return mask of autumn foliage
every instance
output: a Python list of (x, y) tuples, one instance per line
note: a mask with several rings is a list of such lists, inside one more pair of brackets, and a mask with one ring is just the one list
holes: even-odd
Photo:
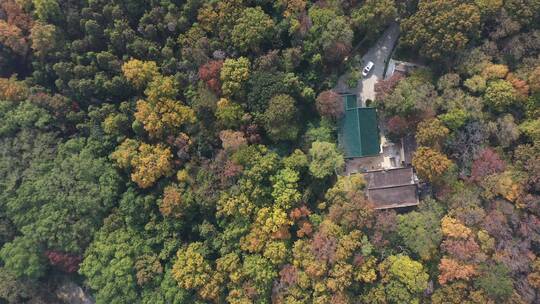
[(413, 165), (418, 173), (420, 177), (425, 178), (430, 181), (435, 181), (439, 178), (448, 170), (452, 163), (445, 155), (430, 148), (426, 147), (419, 147), (415, 153), (413, 159)]
[(446, 258), (442, 258), (440, 262), (439, 267), (440, 274), (438, 280), (440, 284), (445, 284), (450, 281), (462, 279), (468, 280), (477, 273), (473, 265), (463, 265), (452, 259)]
[(170, 185), (164, 189), (163, 197), (161, 203), (159, 207), (161, 213), (165, 216), (169, 216), (178, 218), (182, 216), (184, 211), (183, 209), (184, 205), (182, 203), (183, 200), (181, 191), (178, 186)]
[(489, 148), (487, 148), (482, 150), (474, 161), (472, 165), (471, 174), (471, 179), (478, 182), (489, 175), (502, 172), (506, 168), (505, 161), (501, 160), (497, 152)]
[(140, 188), (147, 188), (154, 184), (160, 177), (168, 175), (172, 173), (172, 154), (170, 149), (160, 144), (156, 145), (152, 145), (144, 143), (140, 143), (131, 139), (125, 140), (111, 156), (121, 168), (126, 168), (131, 170), (131, 178)]
[(449, 129), (444, 126), (442, 122), (439, 119), (435, 118), (420, 122), (417, 129), (416, 136), (416, 140), (419, 145), (428, 146), (439, 150), (443, 142), (449, 134)]
[(30, 15), (26, 13), (17, 1), (13, 0), (5, 0), (0, 3), (0, 12), (5, 16), (0, 19), (0, 43), (18, 55), (23, 57), (27, 55), (30, 48), (29, 34), (33, 24), (33, 21)]
[(376, 96), (376, 101), (381, 101), (393, 91), (400, 81), (400, 80), (404, 78), (403, 74), (399, 72), (394, 72), (388, 79), (384, 79), (380, 80), (376, 83), (374, 88)]
[(206, 83), (207, 87), (215, 93), (220, 95), (221, 89), (220, 74), (223, 64), (223, 60), (214, 60), (200, 66), (198, 73), (200, 79)]
[(27, 98), (29, 94), (29, 90), (27, 86), (23, 82), (17, 81), (15, 77), (9, 78), (0, 78), (0, 100), (12, 101), (17, 102), (21, 101)]
[(471, 232), (471, 229), (470, 229), (459, 222), (459, 220), (453, 218), (448, 216), (446, 216), (442, 219), (441, 224), (441, 226), (443, 234), (444, 235), (448, 237), (465, 239), (470, 236)]
[(222, 143), (223, 148), (227, 151), (231, 151), (233, 152), (237, 150), (242, 146), (247, 144), (247, 141), (245, 137), (243, 132), (237, 131), (228, 130), (224, 130), (220, 132), (219, 136)]
[(82, 261), (82, 257), (80, 256), (70, 254), (52, 250), (53, 251), (46, 251), (45, 253), (51, 265), (57, 267), (63, 271), (70, 273), (76, 272), (78, 270), (80, 262)]
[(133, 59), (123, 64), (122, 69), (123, 73), (127, 80), (131, 82), (135, 87), (139, 88), (143, 88), (152, 81), (154, 77), (159, 75), (158, 68), (155, 62), (151, 61), (144, 61)]
[(322, 116), (333, 119), (338, 119), (343, 115), (344, 111), (344, 105), (341, 96), (332, 90), (328, 90), (320, 93), (316, 100), (316, 106), (318, 111)]
[[(194, 304), (237, 304), (527, 304), (540, 303), (540, 9), (539, 0), (249, 0), (111, 0), (0, 0), (0, 303)], [(378, 129), (353, 140), (342, 134), (345, 110), (343, 94), (357, 95), (377, 110), (377, 121), (360, 121)], [(383, 143), (381, 154), (350, 159), (347, 146), (378, 143)], [(377, 81), (360, 75), (369, 58), (375, 62)], [(385, 196), (388, 206), (376, 198)], [(68, 299), (74, 290), (78, 299)], [(364, 174), (379, 169), (381, 174)]]

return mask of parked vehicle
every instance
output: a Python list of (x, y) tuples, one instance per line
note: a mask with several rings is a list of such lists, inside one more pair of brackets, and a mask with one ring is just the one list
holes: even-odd
[(365, 78), (368, 75), (372, 68), (373, 68), (374, 64), (372, 61), (369, 61), (367, 65), (364, 68), (362, 72), (362, 74)]

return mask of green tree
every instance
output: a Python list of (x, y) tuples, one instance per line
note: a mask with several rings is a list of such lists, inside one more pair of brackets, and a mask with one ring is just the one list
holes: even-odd
[(5, 136), (14, 135), (19, 130), (25, 128), (32, 128), (45, 130), (53, 124), (53, 119), (49, 113), (44, 109), (28, 101), (21, 102), (17, 104), (9, 101), (0, 101), (0, 119), (2, 119), (3, 123), (0, 127), (0, 136)]
[(367, 0), (358, 8), (353, 11), (351, 16), (354, 27), (370, 39), (376, 38), (385, 28), (390, 22), (394, 21), (398, 14), (398, 11), (394, 0)]
[(423, 292), (427, 287), (429, 277), (422, 264), (405, 255), (391, 255), (379, 265), (379, 271), (381, 275), (381, 283), (384, 287), (384, 292), (388, 303), (420, 303), (420, 298)]
[(540, 4), (538, 1), (518, 0), (511, 0), (505, 1), (503, 7), (508, 11), (511, 18), (523, 25), (527, 26), (531, 24), (534, 20), (538, 20), (540, 8)]
[(311, 146), (311, 142), (318, 141), (333, 142), (333, 133), (335, 128), (335, 124), (330, 121), (331, 120), (323, 119), (316, 125), (309, 123), (308, 128), (304, 136), (304, 142), (307, 147)]
[(420, 212), (416, 211), (401, 215), (398, 215), (398, 223), (397, 232), (408, 248), (409, 248), (423, 260), (427, 261), (433, 259), (437, 253), (442, 238), (442, 234), (440, 224), (442, 213), (440, 209), (435, 201), (429, 201), (422, 204), (433, 204), (435, 208), (422, 208)]
[(249, 50), (256, 51), (259, 49), (260, 44), (272, 36), (272, 30), (274, 26), (273, 20), (259, 7), (248, 7), (243, 10), (232, 31), (232, 41), (238, 49), (244, 52)]
[(486, 84), (486, 79), (480, 75), (476, 75), (464, 81), (464, 85), (470, 92), (475, 93), (483, 93), (485, 90), (487, 85)]
[(250, 72), (250, 63), (248, 58), (241, 57), (237, 59), (226, 59), (223, 64), (221, 71), (220, 77), (222, 84), (222, 91), (224, 95), (229, 96), (239, 93), (239, 91), (242, 87), (243, 83), (248, 79)]
[(32, 280), (18, 279), (16, 275), (11, 271), (5, 268), (0, 268), (0, 298), (7, 303), (23, 303), (27, 301), (45, 302), (45, 300), (40, 298), (39, 293), (36, 289), (34, 284)]
[(38, 22), (32, 28), (30, 37), (32, 41), (31, 47), (34, 52), (38, 57), (43, 58), (53, 51), (57, 48), (58, 38), (59, 40), (57, 30), (55, 26), (51, 24), (46, 24)]
[(487, 17), (491, 16), (499, 11), (499, 10), (503, 5), (503, 1), (501, 0), (475, 0), (474, 3), (478, 6), (483, 17)]
[(247, 107), (250, 111), (262, 113), (268, 106), (269, 100), (274, 96), (281, 94), (291, 94), (293, 93), (288, 87), (284, 80), (285, 80), (286, 74), (278, 72), (254, 71), (251, 75), (247, 83), (248, 90), (247, 99)]
[[(55, 159), (55, 146), (59, 140), (54, 133), (44, 133), (34, 129), (23, 129), (14, 136), (10, 137), (3, 136), (0, 140), (0, 171), (0, 203), (2, 209), (5, 203), (13, 197), (21, 181), (28, 180), (41, 172), (40, 168), (48, 165)], [(14, 225), (10, 222), (10, 226)]]
[(482, 269), (482, 273), (478, 277), (475, 282), (476, 286), (483, 289), (491, 299), (498, 301), (503, 301), (507, 300), (514, 291), (513, 286), (513, 281), (511, 277), (508, 269), (505, 265), (501, 264), (497, 264), (493, 265), (487, 266)]
[(150, 249), (135, 231), (121, 227), (114, 228), (115, 225), (119, 225), (118, 221), (113, 214), (106, 222), (104, 227), (97, 233), (94, 240), (85, 253), (84, 259), (80, 266), (79, 273), (85, 276), (87, 285), (95, 291), (95, 295), (96, 303), (134, 303), (138, 301), (140, 297), (138, 292), (135, 263), (138, 256), (146, 253), (150, 253)]
[(81, 253), (91, 241), (94, 233), (99, 227), (103, 218), (107, 215), (117, 198), (120, 180), (118, 175), (104, 157), (99, 157), (96, 152), (100, 145), (91, 140), (73, 139), (60, 146), (54, 162), (47, 163), (40, 167), (38, 171), (22, 181), (14, 196), (6, 202), (7, 213), (15, 224), (24, 235), (37, 242), (36, 246), (43, 244), (45, 248), (77, 254)]
[(272, 289), (272, 283), (277, 276), (277, 272), (271, 262), (267, 259), (259, 255), (247, 255), (242, 266), (242, 273), (245, 274), (248, 280), (257, 292), (258, 297), (264, 298), (268, 298)]
[(273, 97), (270, 101), (268, 107), (264, 113), (264, 126), (267, 133), (271, 139), (275, 141), (286, 140), (294, 140), (297, 136), (298, 132), (297, 121), (296, 123), (297, 109), (295, 105), (295, 101), (290, 95), (281, 94)]
[(224, 98), (222, 98), (218, 101), (216, 110), (215, 115), (221, 125), (222, 124), (225, 128), (233, 128), (239, 125), (244, 114), (242, 107), (238, 104), (230, 101)]
[(283, 159), (283, 163), (286, 168), (292, 169), (298, 172), (301, 172), (308, 167), (308, 159), (304, 152), (302, 150), (296, 149), (291, 153), (291, 154)]
[(437, 117), (450, 129), (454, 131), (465, 125), (469, 117), (469, 114), (465, 111), (461, 109), (455, 109), (440, 115)]
[(385, 98), (384, 99), (381, 105), (389, 115), (397, 115), (405, 117), (412, 115), (417, 115), (425, 111), (434, 110), (433, 101), (437, 95), (435, 88), (427, 79), (421, 75), (414, 75), (401, 80), (392, 93)]
[(313, 23), (307, 34), (307, 40), (303, 41), (307, 53), (313, 56), (312, 60), (319, 56), (324, 55), (324, 59), (328, 62), (340, 62), (348, 53), (352, 46), (353, 32), (350, 27), (350, 23), (342, 16), (337, 14), (332, 8), (322, 8), (314, 6), (309, 9), (308, 15)]
[(504, 111), (509, 107), (515, 104), (517, 100), (517, 94), (513, 86), (508, 82), (504, 80), (497, 80), (489, 83), (486, 90), (484, 97), (486, 104), (492, 108), (497, 111)]
[(35, 8), (35, 12), (40, 21), (47, 22), (53, 22), (58, 21), (62, 13), (61, 12), (60, 7), (57, 0), (32, 0)]
[(337, 151), (335, 144), (327, 142), (319, 142), (315, 141), (317, 142), (313, 142), (309, 151), (310, 161), (309, 170), (312, 175), (317, 178), (324, 178), (333, 174), (336, 170), (340, 170), (344, 164), (344, 159), (342, 154)]
[(0, 258), (3, 262), (5, 268), (14, 273), (17, 277), (21, 278), (38, 279), (45, 273), (46, 267), (44, 256), (40, 250), (40, 248), (36, 241), (27, 236), (21, 236), (14, 239), (13, 241), (6, 244), (0, 249)]
[(145, 289), (146, 292), (143, 295), (142, 304), (177, 304), (192, 303), (196, 300), (191, 297), (188, 291), (179, 287), (177, 281), (173, 277), (171, 269), (169, 269), (164, 273), (163, 279), (158, 287), (152, 290)]
[(525, 121), (521, 124), (519, 126), (520, 131), (534, 141), (536, 141), (540, 140), (540, 118), (532, 120), (527, 120)]
[(283, 208), (284, 210), (288, 210), (301, 200), (301, 194), (298, 190), (299, 174), (295, 171), (289, 168), (286, 168), (279, 171), (277, 175), (276, 175), (271, 178), (273, 186), (272, 196), (277, 207)]

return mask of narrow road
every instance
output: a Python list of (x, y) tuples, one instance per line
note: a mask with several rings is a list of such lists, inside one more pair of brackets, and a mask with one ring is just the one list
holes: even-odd
[(364, 66), (370, 61), (374, 62), (374, 66), (368, 76), (362, 79), (357, 89), (359, 100), (364, 106), (367, 99), (374, 100), (375, 98), (375, 93), (374, 88), (375, 84), (378, 80), (383, 78), (383, 74), (385, 65), (390, 56), (394, 46), (397, 41), (399, 34), (399, 24), (394, 23), (387, 29), (379, 39), (362, 58)]
[(385, 63), (389, 58), (399, 36), (399, 23), (393, 23), (387, 28), (378, 40), (368, 51), (362, 58), (362, 62), (363, 66), (358, 68), (363, 69), (366, 64), (370, 61), (374, 62), (374, 66), (367, 77), (361, 79), (356, 88), (348, 88), (346, 82), (348, 75), (341, 76), (336, 87), (336, 90), (341, 93), (347, 93), (356, 94), (358, 97), (359, 106), (365, 106), (365, 104), (368, 99), (373, 100), (375, 99), (375, 92), (374, 90), (375, 84), (378, 80), (383, 78)]

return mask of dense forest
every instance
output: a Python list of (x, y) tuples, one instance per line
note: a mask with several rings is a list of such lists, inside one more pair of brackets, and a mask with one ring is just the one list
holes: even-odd
[[(71, 0), (0, 0), (0, 303), (79, 303), (58, 292), (69, 283), (94, 304), (260, 303), (436, 303), (540, 303), (540, 0)], [(341, 175), (345, 159), (337, 139), (337, 124), (343, 112), (340, 97), (333, 89), (341, 75), (349, 75), (348, 83), (355, 84), (361, 77), (362, 55), (393, 22), (400, 25), (400, 37), (392, 57), (419, 63), (421, 67), (406, 75), (397, 74), (377, 84), (375, 105), (388, 137), (415, 136), (418, 146), (413, 159), (414, 170), (427, 187), (419, 206), (407, 209), (376, 210), (364, 193), (365, 181), (361, 175)]]

